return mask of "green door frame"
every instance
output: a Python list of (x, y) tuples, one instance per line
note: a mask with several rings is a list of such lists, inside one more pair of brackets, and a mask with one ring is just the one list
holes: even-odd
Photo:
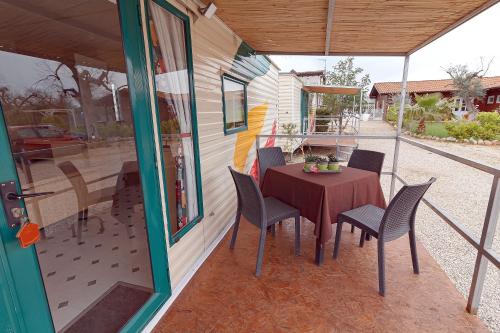
[[(191, 113), (191, 129), (192, 133), (195, 171), (198, 209), (198, 214), (181, 229), (174, 234), (169, 233), (169, 245), (172, 246), (182, 238), (186, 234), (198, 223), (203, 219), (204, 215), (200, 159), (196, 101), (194, 85), (194, 71), (191, 38), (190, 17), (165, 0), (152, 0), (158, 5), (181, 20), (184, 24), (184, 40), (186, 48), (187, 65), (189, 84), (190, 103)], [(158, 100), (156, 96), (150, 103), (154, 103), (156, 111), (157, 130), (160, 135), (159, 141), (161, 138), (161, 124), (160, 117)], [(150, 60), (153, 56), (153, 49), (150, 29), (148, 27), (147, 31)], [(144, 11), (145, 19), (148, 23), (151, 16), (147, 2), (149, 0), (144, 0)], [(162, 170), (166, 170), (164, 163), (163, 149), (160, 149), (160, 158)], [(156, 95), (156, 81), (152, 79), (152, 88)], [(150, 66), (153, 76), (156, 75), (154, 66), (151, 62)], [(163, 180), (164, 189), (168, 187), (165, 174)], [(171, 224), (178, 222), (169, 220), (169, 226), (168, 230), (172, 230)], [(167, 211), (169, 211), (168, 202), (168, 198), (165, 203)], [(132, 0), (139, 5), (140, 0)]]
[[(139, 0), (120, 0), (118, 3), (130, 96), (133, 121), (136, 134), (135, 139), (139, 169), (144, 198), (143, 202), (149, 243), (152, 272), (155, 292), (134, 317), (122, 328), (122, 332), (138, 332), (146, 325), (171, 295), (171, 288), (168, 263), (165, 225), (163, 219), (158, 171), (156, 164), (156, 155), (151, 106), (144, 46), (141, 29)], [(54, 328), (40, 270), (34, 246), (24, 249), (19, 247), (16, 237), (17, 229), (10, 229), (7, 225), (1, 201), (0, 203), (0, 274), (0, 304), (0, 309), (6, 305), (9, 311), (3, 315), (0, 324), (5, 324), (16, 332), (54, 332)], [(3, 112), (0, 105), (0, 156), (2, 156), (2, 168), (0, 168), (0, 182), (15, 180), (19, 183), (13, 159)]]
[[(17, 332), (50, 332), (54, 331), (51, 315), (34, 246), (24, 249), (20, 247), (16, 238), (17, 228), (11, 229), (7, 223), (2, 202), (0, 200), (0, 235), (1, 239), (0, 250), (0, 259), (4, 275), (0, 276), (2, 284), (2, 290), (9, 293), (9, 299), (3, 298), (0, 302), (5, 301), (12, 312), (9, 314), (15, 318), (11, 324)], [(2, 166), (0, 170), (0, 182), (15, 180), (18, 186), (17, 190), (20, 191), (19, 183), (14, 160), (13, 159), (3, 112), (0, 104), (0, 155), (2, 159)]]
[(307, 116), (308, 117), (309, 94), (309, 93), (302, 89), (301, 92), (301, 100), (300, 119), (300, 133), (303, 134), (305, 129), (304, 128), (304, 118), (305, 120)]

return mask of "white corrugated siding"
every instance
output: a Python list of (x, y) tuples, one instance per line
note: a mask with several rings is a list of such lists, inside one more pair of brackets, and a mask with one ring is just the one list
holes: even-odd
[(302, 82), (294, 74), (283, 74), (279, 74), (279, 96), (278, 113), (279, 125), (290, 123), (295, 123), (300, 126), (301, 95), (301, 90), (303, 86)]
[[(204, 252), (231, 221), (236, 209), (236, 197), (233, 184), (227, 166), (233, 164), (237, 134), (225, 136), (223, 130), (222, 91), (221, 93), (221, 73), (230, 71), (236, 53), (241, 43), (241, 39), (215, 17), (209, 20), (201, 16), (195, 22), (191, 21), (191, 34), (193, 52), (195, 89), (200, 150), (203, 193), (203, 200), (205, 215), (204, 219), (184, 236), (179, 242), (168, 248), (169, 266), (172, 288), (176, 287), (181, 280), (191, 269)], [(272, 64), (266, 75), (253, 79), (248, 86), (248, 110), (263, 104), (269, 105), (261, 134), (271, 134), (273, 122), (277, 119), (278, 89), (278, 69)], [(245, 172), (249, 171), (255, 159), (255, 145), (253, 144), (245, 165)]]
[[(301, 125), (301, 92), (303, 85), (301, 80), (293, 74), (287, 73), (280, 73), (279, 76), (278, 122), (278, 134), (285, 134), (282, 128), (282, 124), (293, 123), (297, 125), (297, 135), (300, 131)], [(285, 146), (285, 139), (278, 139), (275, 145)]]

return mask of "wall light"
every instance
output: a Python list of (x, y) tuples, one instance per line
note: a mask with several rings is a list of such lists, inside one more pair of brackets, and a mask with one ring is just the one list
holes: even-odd
[(200, 11), (206, 18), (210, 19), (215, 13), (217, 9), (217, 8), (213, 2), (211, 2), (207, 7), (200, 9)]

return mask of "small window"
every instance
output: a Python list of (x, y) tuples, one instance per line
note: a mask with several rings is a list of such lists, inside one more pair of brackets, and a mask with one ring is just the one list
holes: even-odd
[(247, 109), (247, 83), (226, 74), (222, 75), (222, 92), (223, 104), (224, 126), (224, 132), (226, 135), (245, 130), (248, 128)]
[(499, 103), (500, 105), (500, 95), (497, 95), (496, 98), (496, 103)]
[(455, 101), (455, 105), (454, 110), (456, 112), (463, 112), (467, 111), (466, 105), (464, 100), (461, 98), (455, 98), (454, 103)]
[(493, 104), (495, 99), (495, 96), (488, 96), (487, 103), (488, 104)]

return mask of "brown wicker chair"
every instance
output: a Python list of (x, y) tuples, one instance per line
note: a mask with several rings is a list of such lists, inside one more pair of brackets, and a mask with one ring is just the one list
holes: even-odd
[(342, 227), (343, 223), (348, 223), (362, 230), (362, 234), (360, 240), (360, 247), (362, 247), (365, 239), (364, 235), (371, 235), (377, 239), (378, 257), (379, 287), (379, 292), (383, 297), (385, 293), (384, 244), (399, 238), (404, 235), (409, 234), (410, 247), (414, 273), (418, 275), (419, 269), (416, 249), (415, 230), (415, 217), (418, 206), (423, 196), (431, 185), (436, 179), (432, 177), (428, 182), (417, 185), (411, 185), (403, 186), (390, 203), (386, 210), (370, 205), (365, 205), (355, 209), (339, 214), (337, 224), (333, 257), (335, 260), (338, 256)]
[(286, 165), (285, 157), (280, 147), (268, 147), (264, 148), (259, 148), (257, 151), (257, 155), (259, 166), (259, 183), (261, 187), (264, 179), (264, 177), (266, 172), (269, 167)]
[(252, 177), (238, 172), (229, 167), (232, 176), (236, 187), (237, 197), (237, 211), (230, 246), (233, 250), (236, 241), (240, 220), (242, 215), (252, 224), (260, 229), (260, 237), (255, 276), (260, 276), (264, 250), (265, 241), (268, 227), (273, 226), (278, 222), (287, 218), (295, 218), (295, 254), (300, 256), (300, 212), (295, 208), (288, 205), (273, 197), (263, 197), (258, 186)]
[[(355, 149), (352, 153), (348, 162), (347, 166), (368, 171), (376, 172), (380, 178), (382, 170), (385, 154), (380, 152), (373, 151), (367, 150)], [(351, 233), (353, 233), (356, 227), (351, 226)], [(367, 236), (368, 241), (370, 236)]]

